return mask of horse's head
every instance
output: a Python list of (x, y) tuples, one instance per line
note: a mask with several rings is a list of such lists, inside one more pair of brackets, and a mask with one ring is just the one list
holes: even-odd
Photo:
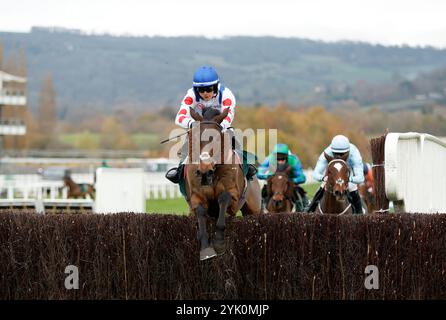
[(63, 177), (63, 181), (65, 186), (69, 186), (70, 180), (71, 180), (69, 176), (66, 175)]
[(347, 195), (348, 191), (350, 172), (349, 167), (346, 161), (348, 156), (347, 154), (342, 158), (336, 159), (326, 154), (324, 154), (328, 162), (327, 173), (327, 180), (325, 188), (328, 192), (333, 193), (339, 201), (343, 200), (346, 195)]
[[(191, 157), (196, 159), (196, 155), (198, 155), (198, 163), (197, 176), (201, 176), (203, 185), (208, 185), (212, 184), (215, 169), (217, 164), (223, 163), (224, 159), (224, 153), (221, 152), (225, 147), (221, 124), (224, 118), (228, 116), (229, 109), (225, 109), (223, 113), (216, 109), (209, 108), (204, 110), (202, 116), (192, 109), (190, 111), (191, 116), (194, 120), (199, 121), (199, 125), (192, 128), (192, 143), (189, 143), (190, 149), (194, 151), (188, 153)], [(193, 147), (199, 147), (199, 153), (196, 152), (197, 148)], [(199, 144), (195, 143), (199, 140)]]
[(291, 168), (288, 164), (283, 166), (279, 166), (276, 171), (275, 174), (268, 179), (268, 183), (267, 190), (270, 195), (273, 202), (273, 208), (283, 208), (285, 204), (285, 201), (291, 201), (293, 187), (292, 182), (288, 179)]

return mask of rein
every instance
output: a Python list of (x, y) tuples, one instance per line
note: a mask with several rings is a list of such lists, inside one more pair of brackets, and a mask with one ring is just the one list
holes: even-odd
[[(339, 162), (346, 166), (347, 168), (347, 173), (348, 173), (347, 177), (348, 181), (350, 177), (350, 170), (348, 165), (347, 162), (341, 159), (332, 159), (328, 164), (327, 169), (330, 164), (334, 162)], [(328, 179), (324, 186), (325, 191), (330, 192), (328, 193), (334, 194), (333, 187), (333, 186), (328, 183)], [(328, 173), (327, 172), (327, 176), (328, 178)]]
[[(281, 195), (284, 197), (284, 198), (292, 203), (293, 201), (294, 200), (287, 195), (287, 194), (290, 188), (292, 188), (292, 184), (289, 182), (291, 182), (287, 175), (281, 172), (278, 172), (279, 174), (279, 176), (283, 176), (284, 177), (287, 179), (287, 188), (285, 192), (285, 193), (282, 191), (278, 191), (274, 192), (271, 196), (271, 200), (274, 196)], [(276, 177), (277, 172), (274, 176), (273, 174), (272, 179), (275, 175)]]
[[(350, 170), (348, 166), (347, 162), (341, 159), (334, 159), (329, 162), (328, 167), (331, 163), (336, 162), (340, 163), (345, 166), (347, 167), (347, 181), (349, 181), (350, 175)], [(334, 186), (328, 183), (328, 177), (325, 183), (324, 187), (325, 191), (329, 193), (333, 196), (335, 196), (333, 189)], [(347, 199), (348, 204), (348, 206), (340, 213), (336, 215), (344, 215), (351, 207), (351, 203), (348, 202), (348, 200)], [(318, 204), (318, 208), (321, 213), (326, 214), (322, 211), (321, 207), (321, 204), (322, 200)], [(328, 171), (327, 173), (327, 178), (328, 176)]]
[[(351, 206), (350, 202), (349, 204), (344, 210), (344, 211), (336, 215), (342, 215), (346, 213), (347, 211)], [(321, 210), (321, 208), (320, 201), (318, 205), (319, 210), (321, 213), (322, 214), (327, 214), (325, 213)]]

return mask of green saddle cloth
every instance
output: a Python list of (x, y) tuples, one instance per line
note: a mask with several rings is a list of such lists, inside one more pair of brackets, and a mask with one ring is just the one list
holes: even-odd
[[(242, 157), (242, 171), (245, 178), (246, 176), (248, 171), (248, 167), (249, 163), (254, 164), (255, 164), (257, 160), (257, 156), (256, 155), (251, 153), (244, 150), (243, 150), (241, 155), (240, 151), (236, 150), (237, 154)], [(184, 167), (183, 165), (183, 169), (180, 175), (179, 185), (180, 191), (187, 200), (185, 185), (184, 174)]]

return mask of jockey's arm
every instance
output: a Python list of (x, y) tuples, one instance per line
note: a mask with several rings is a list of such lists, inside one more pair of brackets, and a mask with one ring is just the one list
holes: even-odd
[(269, 178), (273, 173), (270, 172), (269, 168), (270, 166), (269, 157), (268, 157), (259, 165), (257, 175), (258, 179), (265, 180)]
[(176, 116), (175, 123), (177, 125), (185, 129), (189, 129), (190, 128), (190, 124), (195, 121), (191, 116), (190, 113), (190, 108), (194, 106), (195, 104), (195, 100), (193, 92), (190, 88), (181, 103), (180, 108)]
[(328, 163), (324, 155), (324, 153), (323, 151), (319, 158), (313, 172), (313, 178), (317, 181), (322, 181), (325, 175), (325, 171), (327, 167)]
[(351, 151), (352, 168), (353, 174), (350, 178), (350, 182), (357, 184), (360, 184), (364, 182), (364, 178), (363, 165), (362, 158), (358, 150), (356, 148), (352, 150)]
[(302, 166), (300, 161), (297, 157), (293, 157), (292, 164), (292, 179), (295, 184), (302, 184), (306, 182), (306, 178), (303, 172)]
[(225, 129), (232, 126), (231, 125), (235, 116), (235, 112), (236, 100), (234, 96), (231, 91), (227, 88), (225, 88), (222, 93), (222, 112), (229, 108), (229, 111), (227, 117), (225, 117), (221, 123), (221, 126)]
[(352, 169), (353, 170), (353, 174), (350, 178), (351, 183), (360, 184), (364, 182), (364, 178), (362, 161), (358, 162), (355, 162)]

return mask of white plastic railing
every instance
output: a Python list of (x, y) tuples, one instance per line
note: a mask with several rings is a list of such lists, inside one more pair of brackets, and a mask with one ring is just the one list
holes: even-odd
[[(42, 199), (67, 199), (67, 189), (63, 187), (63, 181), (43, 181), (39, 175), (35, 174), (23, 174), (21, 175), (0, 175), (0, 202), (3, 200), (8, 200), (8, 203), (15, 200)], [(167, 180), (164, 173), (144, 173), (144, 194), (146, 199), (170, 199), (182, 197), (178, 184), (174, 184)], [(88, 183), (92, 184), (94, 181), (94, 174), (78, 174), (72, 173), (73, 180), (77, 183)], [(307, 183), (312, 183), (312, 170), (305, 170), (304, 172), (307, 178)], [(262, 187), (265, 182), (264, 180), (258, 180)]]
[(386, 138), (385, 147), (385, 186), (387, 198), (392, 201), (396, 201), (402, 203), (406, 212), (420, 213), (429, 213), (446, 212), (446, 143), (431, 135), (410, 132), (408, 133), (389, 133)]
[(96, 199), (94, 208), (94, 212), (99, 213), (137, 212), (145, 212), (146, 204), (144, 190), (144, 173), (142, 168), (98, 168), (96, 172)]

